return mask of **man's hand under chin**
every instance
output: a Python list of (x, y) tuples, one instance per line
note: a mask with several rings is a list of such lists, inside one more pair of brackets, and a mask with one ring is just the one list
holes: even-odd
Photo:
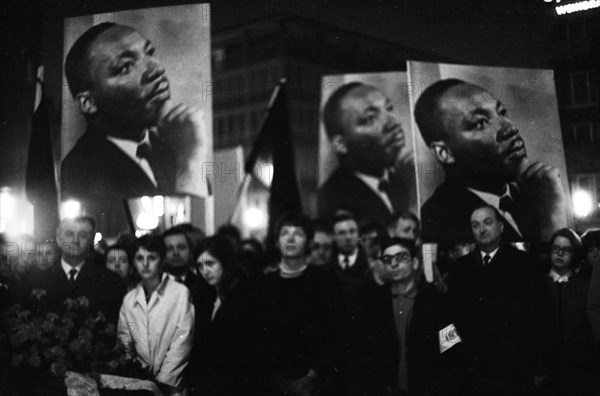
[(158, 123), (159, 134), (168, 142), (175, 154), (177, 170), (176, 183), (176, 192), (186, 193), (204, 197), (208, 196), (208, 184), (202, 170), (207, 157), (207, 143), (208, 139), (203, 112), (199, 109), (183, 104), (173, 105), (169, 100), (163, 104), (159, 112)]
[(549, 240), (554, 232), (561, 228), (568, 227), (568, 217), (567, 198), (561, 182), (560, 173), (558, 169), (548, 165), (538, 162), (530, 163), (526, 157), (521, 160), (518, 169), (517, 176), (517, 180), (522, 192), (533, 205), (536, 209), (538, 222), (540, 226), (540, 240), (545, 241)]

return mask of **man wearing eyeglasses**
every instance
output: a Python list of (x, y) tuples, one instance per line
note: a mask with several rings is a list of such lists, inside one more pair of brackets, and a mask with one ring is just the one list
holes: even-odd
[(466, 352), (461, 371), (465, 374), (464, 383), (469, 385), (461, 391), (465, 394), (488, 395), (531, 394), (547, 380), (548, 346), (550, 342), (549, 331), (551, 324), (550, 298), (542, 277), (536, 270), (530, 255), (501, 242), (505, 225), (496, 208), (490, 205), (483, 205), (473, 211), (470, 217), (472, 233), (477, 247), (474, 251), (453, 263), (447, 280), (448, 297)]
[[(413, 241), (398, 238), (394, 238), (383, 243), (383, 252), (381, 258), (389, 283), (384, 283), (374, 276), (367, 277), (362, 285), (361, 296), (363, 305), (359, 315), (365, 336), (361, 372), (364, 379), (363, 388), (365, 394), (403, 394), (408, 391), (412, 394), (433, 394), (438, 390), (444, 389), (444, 394), (454, 394), (450, 382), (445, 380), (450, 371), (449, 367), (441, 368), (444, 359), (456, 351), (460, 338), (455, 326), (450, 322), (443, 305), (444, 296), (431, 284), (420, 278), (419, 261)], [(439, 337), (443, 335), (444, 342), (443, 349)]]

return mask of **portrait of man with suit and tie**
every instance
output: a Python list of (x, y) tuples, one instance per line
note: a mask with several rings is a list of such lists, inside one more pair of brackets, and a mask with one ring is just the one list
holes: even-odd
[(327, 137), (339, 164), (337, 168), (325, 181), (318, 191), (318, 211), (320, 217), (330, 220), (341, 210), (351, 212), (360, 224), (373, 220), (385, 226), (393, 213), (407, 210), (409, 203), (409, 191), (402, 172), (396, 166), (401, 152), (406, 146), (404, 129), (395, 105), (384, 91), (375, 86), (359, 81), (342, 84), (329, 96), (322, 110), (322, 120)]
[[(129, 198), (180, 193), (206, 197), (210, 192), (209, 182), (201, 176), (203, 162), (208, 161), (210, 138), (207, 134), (205, 104), (195, 107), (199, 99), (180, 94), (172, 99), (172, 84), (183, 90), (180, 82), (173, 83), (168, 77), (159, 48), (140, 31), (132, 27), (111, 22), (104, 22), (93, 26), (79, 36), (69, 48), (65, 59), (64, 70), (70, 96), (85, 121), (85, 132), (81, 135), (81, 126), (70, 125), (69, 117), (63, 121), (63, 133), (77, 138), (61, 163), (61, 201), (74, 200), (80, 202), (84, 212), (96, 218), (101, 232), (128, 229), (124, 200)], [(179, 31), (186, 27), (176, 27), (171, 33), (170, 41), (177, 42)], [(196, 55), (209, 50), (208, 42), (199, 42), (202, 47)], [(175, 81), (181, 79), (182, 68), (178, 66)], [(183, 52), (181, 60), (187, 59)]]
[(431, 154), (444, 170), (445, 179), (421, 206), (422, 234), (424, 242), (449, 243), (471, 241), (470, 215), (474, 209), (483, 204), (491, 205), (499, 211), (504, 227), (504, 238), (508, 241), (524, 241), (547, 240), (555, 230), (566, 226), (568, 221), (567, 198), (558, 167), (539, 162), (529, 161), (528, 148), (521, 132), (511, 117), (510, 110), (495, 95), (479, 85), (453, 78), (440, 80), (427, 87), (418, 98), (414, 107), (414, 116), (422, 138)]

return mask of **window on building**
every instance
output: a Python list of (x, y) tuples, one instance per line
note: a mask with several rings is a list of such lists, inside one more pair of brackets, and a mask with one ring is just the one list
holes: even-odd
[(598, 103), (598, 76), (597, 72), (591, 71), (572, 72), (565, 76), (563, 81), (559, 82), (559, 94), (561, 98), (561, 103), (568, 106), (576, 106), (593, 105)]

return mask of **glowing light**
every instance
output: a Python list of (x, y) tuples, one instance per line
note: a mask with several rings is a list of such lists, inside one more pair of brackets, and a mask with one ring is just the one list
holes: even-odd
[(94, 239), (94, 244), (96, 244), (100, 242), (103, 238), (102, 234), (100, 232), (96, 232)]
[(158, 226), (159, 222), (159, 217), (151, 213), (145, 212), (141, 212), (138, 216), (136, 220), (136, 226), (143, 230), (153, 230)]
[(250, 208), (244, 212), (243, 219), (246, 226), (251, 229), (254, 229), (266, 227), (267, 223), (267, 214), (262, 210), (258, 208), (254, 207), (255, 208)]
[(586, 217), (590, 215), (594, 209), (594, 205), (593, 200), (591, 194), (583, 190), (578, 190), (573, 193), (572, 198), (573, 202), (573, 206), (574, 212), (577, 217)]
[(559, 15), (571, 14), (572, 13), (584, 11), (600, 7), (600, 0), (586, 0), (588, 1), (583, 1), (575, 3), (563, 5), (555, 7), (556, 13)]
[(82, 212), (81, 207), (81, 203), (77, 201), (73, 200), (70, 200), (62, 202), (61, 207), (61, 214), (63, 219), (66, 218), (71, 218), (71, 219), (76, 217), (81, 216)]

